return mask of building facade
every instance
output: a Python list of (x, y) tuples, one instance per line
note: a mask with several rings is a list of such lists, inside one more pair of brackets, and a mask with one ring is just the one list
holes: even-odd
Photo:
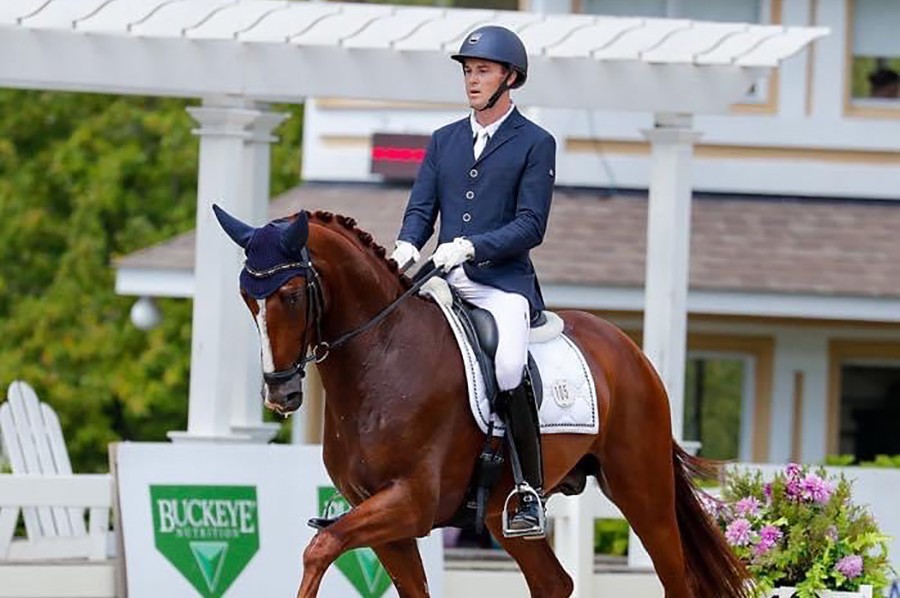
[[(897, 191), (900, 185), (900, 107), (897, 90), (900, 42), (892, 32), (900, 26), (900, 4), (885, 0), (534, 0), (519, 9), (540, 12), (616, 15), (626, 19), (664, 18), (690, 20), (742, 21), (781, 27), (825, 26), (832, 32), (748, 89), (746, 98), (724, 115), (695, 117), (695, 128), (702, 134), (695, 147), (692, 177), (695, 192), (689, 309), (688, 370), (685, 392), (685, 438), (700, 440), (706, 455), (744, 460), (820, 462), (829, 454), (851, 454), (864, 461), (880, 453), (900, 453), (900, 444), (892, 430), (900, 411), (900, 248)], [(650, 179), (650, 146), (640, 131), (653, 126), (653, 114), (521, 107), (525, 113), (553, 133), (558, 140), (557, 199), (546, 246), (535, 253), (547, 299), (554, 309), (586, 308), (612, 320), (640, 340), (645, 229), (621, 224), (640, 217)], [(465, 115), (465, 107), (320, 98), (307, 100), (304, 132), (303, 179), (327, 183), (383, 183), (385, 178), (373, 164), (376, 134), (422, 139), (439, 126)], [(553, 241), (576, 230), (583, 245)], [(386, 204), (362, 204), (351, 206), (354, 216)], [(403, 203), (403, 192), (373, 201)], [(389, 244), (395, 231), (385, 230), (378, 239)], [(603, 237), (604, 243), (590, 245), (593, 236)], [(578, 260), (594, 264), (579, 269)]]

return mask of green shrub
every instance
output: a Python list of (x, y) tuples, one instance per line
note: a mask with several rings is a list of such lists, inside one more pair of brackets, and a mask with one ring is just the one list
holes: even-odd
[(879, 468), (900, 468), (900, 455), (895, 455), (891, 456), (887, 455), (877, 455), (873, 461), (864, 461), (860, 463), (860, 467)]
[(764, 482), (759, 471), (728, 472), (722, 491), (722, 502), (701, 494), (709, 513), (714, 517), (735, 552), (745, 563), (757, 582), (760, 595), (776, 586), (794, 586), (800, 598), (814, 598), (819, 590), (857, 591), (861, 585), (872, 585), (878, 593), (886, 586), (892, 569), (887, 558), (887, 537), (880, 532), (874, 519), (866, 509), (851, 501), (851, 484), (845, 477), (831, 478), (822, 467), (815, 471), (803, 466), (790, 464), (769, 482)]
[(622, 519), (596, 519), (594, 526), (594, 553), (599, 554), (615, 556), (623, 556), (627, 555), (629, 535), (629, 527), (626, 521)]

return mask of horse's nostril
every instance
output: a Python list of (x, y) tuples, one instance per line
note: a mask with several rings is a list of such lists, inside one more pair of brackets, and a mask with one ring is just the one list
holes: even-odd
[(286, 408), (292, 411), (297, 409), (301, 406), (303, 401), (303, 397), (302, 392), (292, 392), (287, 394), (285, 398), (284, 405)]

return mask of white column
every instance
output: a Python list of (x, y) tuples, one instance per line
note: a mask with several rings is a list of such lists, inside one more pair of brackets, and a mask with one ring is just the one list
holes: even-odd
[(648, 215), (643, 350), (658, 371), (668, 392), (671, 409), (672, 432), (675, 439), (681, 442), (683, 431), (683, 400), (686, 350), (687, 300), (691, 215), (691, 168), (693, 144), (700, 134), (693, 130), (691, 115), (657, 114), (655, 128), (642, 132), (650, 140), (652, 168), (648, 207)]
[[(238, 216), (245, 222), (259, 226), (268, 221), (268, 206), (270, 195), (270, 168), (271, 144), (278, 140), (271, 132), (289, 116), (284, 113), (274, 113), (260, 110), (255, 118), (247, 127), (248, 136), (245, 141), (243, 172), (243, 192), (241, 200), (249, 211), (246, 217)], [(252, 339), (243, 344), (245, 362), (249, 368), (242, 373), (244, 388), (242, 393), (235, 394), (232, 404), (231, 431), (237, 434), (248, 435), (256, 442), (268, 442), (278, 431), (279, 423), (262, 423), (263, 405), (261, 397), (262, 368), (259, 345), (259, 336), (245, 306), (241, 303), (242, 319), (234, 324), (244, 326), (244, 338)]]
[(573, 579), (574, 585), (573, 598), (587, 598), (595, 595), (594, 580), (594, 514), (591, 504), (597, 500), (597, 496), (600, 491), (593, 480), (589, 478), (585, 491), (580, 495), (568, 497), (561, 496), (552, 498), (548, 510), (553, 519), (553, 545), (555, 553), (560, 562)]
[[(651, 143), (651, 174), (648, 207), (645, 302), (643, 329), (643, 350), (655, 367), (667, 390), (670, 404), (673, 436), (691, 453), (699, 449), (699, 442), (683, 442), (683, 404), (686, 351), (687, 306), (691, 212), (691, 168), (693, 144), (700, 135), (692, 129), (692, 116), (683, 114), (656, 114), (654, 129), (642, 131)], [(646, 568), (653, 567), (650, 558), (634, 531), (630, 529), (628, 567)]]
[(261, 224), (265, 219), (268, 200), (268, 149), (271, 130), (285, 117), (263, 111), (255, 104), (240, 98), (217, 98), (204, 101), (203, 107), (187, 109), (201, 126), (193, 132), (200, 137), (198, 185), (190, 393), (187, 432), (169, 432), (172, 441), (266, 442), (277, 432), (277, 424), (263, 424), (261, 414), (258, 336), (248, 313), (239, 296), (238, 283), (242, 252), (221, 230), (210, 207), (215, 202), (233, 215), (249, 223)]

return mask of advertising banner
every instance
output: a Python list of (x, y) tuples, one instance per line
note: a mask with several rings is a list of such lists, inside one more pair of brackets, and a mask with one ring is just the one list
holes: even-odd
[[(308, 517), (338, 515), (351, 507), (333, 486), (322, 464), (320, 446), (210, 444), (120, 443), (115, 450), (117, 488), (120, 503), (127, 589), (130, 598), (166, 596), (192, 598), (295, 596), (302, 574), (302, 552), (316, 531), (305, 524)], [(326, 573), (319, 595), (325, 598), (387, 598), (397, 596), (389, 577), (372, 550), (365, 547), (343, 554)], [(440, 532), (418, 541), (433, 597), (443, 597), (443, 553)]]

